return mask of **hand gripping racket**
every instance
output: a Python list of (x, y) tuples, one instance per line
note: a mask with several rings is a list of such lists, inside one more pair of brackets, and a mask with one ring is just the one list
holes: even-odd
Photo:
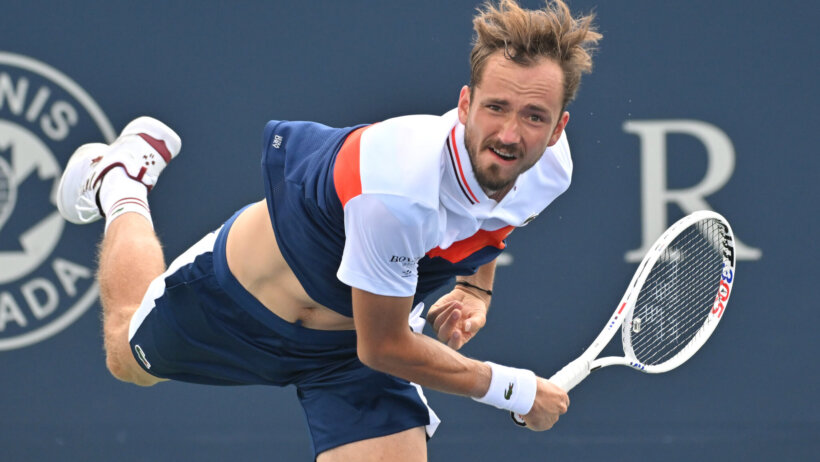
[[(730, 296), (735, 275), (735, 256), (732, 231), (727, 221), (719, 214), (709, 211), (698, 211), (683, 218), (667, 229), (652, 246), (640, 264), (617, 308), (599, 335), (580, 357), (568, 364), (548, 380), (568, 392), (577, 385), (593, 371), (607, 366), (624, 365), (648, 373), (662, 373), (673, 369), (685, 362), (704, 344), (721, 320)], [(597, 357), (613, 337), (619, 326), (621, 330), (624, 357)], [(513, 420), (520, 425), (526, 425), (522, 417), (513, 413)]]

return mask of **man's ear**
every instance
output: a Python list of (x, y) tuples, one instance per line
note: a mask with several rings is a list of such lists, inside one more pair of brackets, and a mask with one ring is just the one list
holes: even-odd
[(565, 111), (562, 115), (553, 132), (548, 143), (548, 146), (552, 146), (557, 143), (561, 136), (569, 120), (569, 112)]
[(469, 111), (471, 91), (469, 86), (466, 85), (462, 87), (459, 97), (458, 106), (458, 112), (459, 120), (462, 124), (466, 124), (467, 119)]

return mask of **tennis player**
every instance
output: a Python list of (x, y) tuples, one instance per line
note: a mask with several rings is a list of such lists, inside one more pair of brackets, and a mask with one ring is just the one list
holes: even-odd
[[(523, 415), (532, 430), (550, 429), (569, 406), (567, 393), (531, 371), (466, 358), (457, 351), (485, 325), (492, 292), (495, 263), (509, 233), (542, 212), (570, 183), (572, 164), (564, 130), (570, 117), (565, 109), (577, 91), (581, 74), (591, 70), (590, 51), (599, 39), (590, 16), (574, 18), (563, 1), (549, 1), (543, 10), (523, 10), (512, 0), (483, 5), (474, 19), (475, 41), (471, 56), (471, 83), (460, 90), (457, 108), (441, 116), (411, 115), (368, 125), (337, 129), (310, 122), (270, 121), (264, 130), (262, 160), (265, 198), (243, 208), (166, 267), (146, 198), (164, 168), (180, 151), (181, 139), (163, 123), (146, 117), (131, 122), (112, 145), (91, 144), (80, 147), (68, 163), (58, 190), (59, 209), (67, 221), (86, 224), (105, 217), (98, 273), (104, 317), (104, 338), (108, 368), (117, 379), (146, 386), (168, 379), (215, 385), (257, 384), (294, 385), (305, 413), (317, 461), (422, 461), (427, 459), (426, 441), (440, 422), (422, 395), (421, 386), (459, 395)], [(423, 298), (446, 285), (453, 289), (428, 309), (427, 318), (439, 340), (421, 334)]]

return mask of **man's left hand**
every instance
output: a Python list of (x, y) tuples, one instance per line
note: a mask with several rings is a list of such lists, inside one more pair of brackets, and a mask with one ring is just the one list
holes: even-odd
[(485, 325), (488, 306), (486, 301), (466, 290), (456, 287), (454, 290), (440, 298), (429, 310), (426, 319), (436, 333), (438, 339), (457, 351), (472, 338)]

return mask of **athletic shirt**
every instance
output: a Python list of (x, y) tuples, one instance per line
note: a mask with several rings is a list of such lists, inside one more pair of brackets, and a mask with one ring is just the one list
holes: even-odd
[(376, 124), (338, 129), (312, 122), (270, 121), (265, 127), (262, 165), (268, 208), (280, 251), (309, 296), (315, 301), (343, 315), (352, 316), (351, 287), (386, 296), (414, 296), (414, 305), (446, 284), (451, 284), (453, 276), (473, 274), (479, 267), (495, 259), (505, 247), (505, 238), (514, 228), (528, 223), (569, 187), (572, 164), (565, 135), (553, 146), (548, 148), (536, 164), (518, 177), (514, 186), (499, 203), (485, 195), (474, 176), (464, 140), (464, 130), (455, 109), (441, 116), (417, 115), (394, 118)]

